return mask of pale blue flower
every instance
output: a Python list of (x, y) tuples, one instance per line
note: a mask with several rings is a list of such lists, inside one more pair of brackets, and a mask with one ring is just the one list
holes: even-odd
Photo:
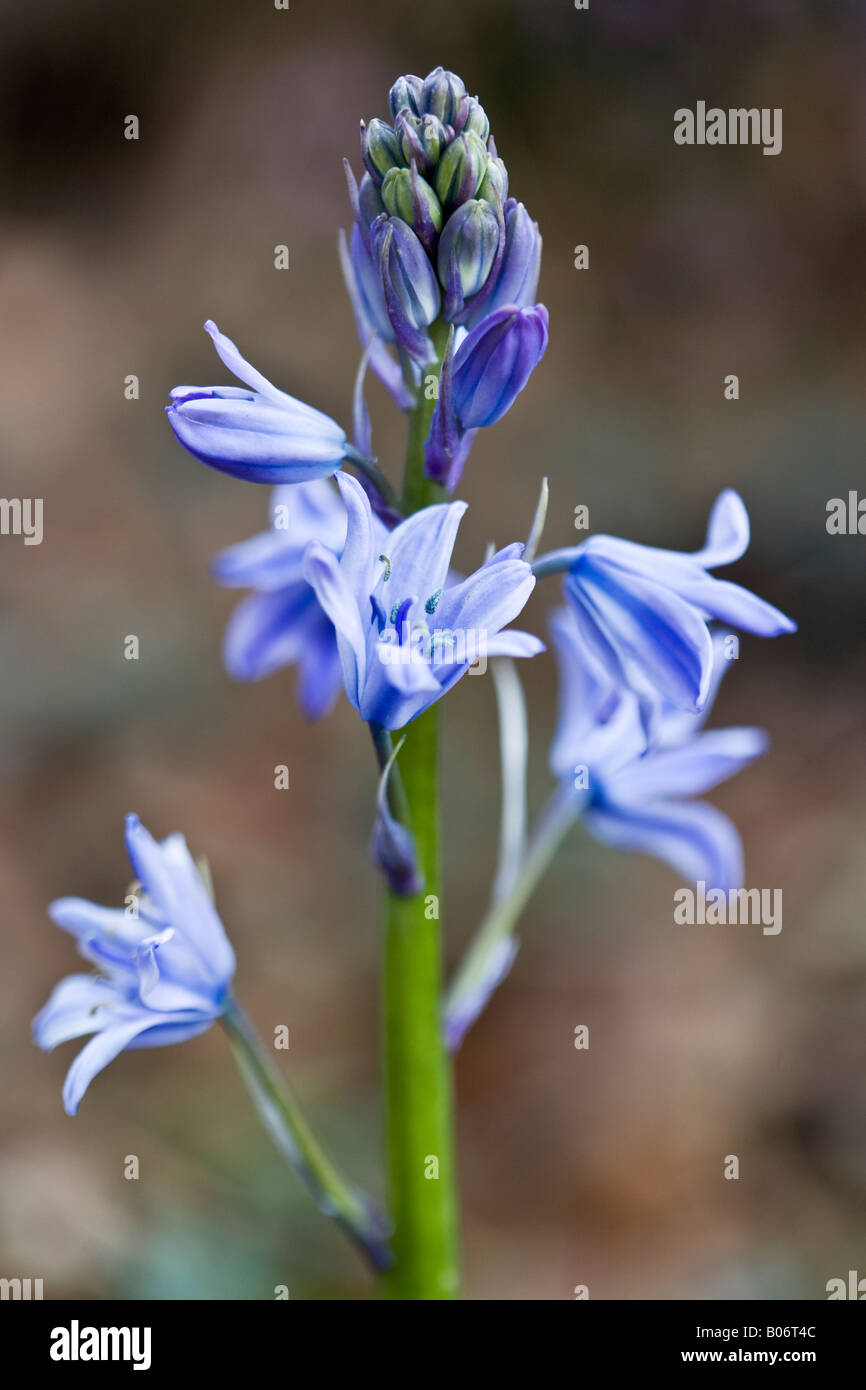
[(336, 628), (345, 688), (350, 702), (366, 721), (391, 729), (400, 728), (434, 703), (464, 675), (476, 658), (495, 655), (532, 656), (544, 646), (528, 633), (501, 630), (521, 612), (535, 584), (530, 567), (520, 558), (523, 547), (518, 543), (501, 550), (476, 572), (460, 582), (450, 582), (449, 567), (457, 530), (467, 505), (459, 502), (426, 507), (401, 523), (382, 541), (375, 531), (369, 500), (360, 485), (345, 473), (338, 480), (348, 514), (347, 542), (339, 560), (326, 546), (314, 541), (307, 550), (305, 574)]
[(741, 838), (729, 818), (710, 804), (691, 799), (732, 777), (767, 749), (767, 735), (757, 727), (704, 731), (701, 727), (728, 662), (724, 652), (725, 637), (718, 635), (713, 646), (712, 673), (702, 714), (686, 713), (663, 700), (653, 721), (655, 742), (648, 747), (639, 697), (614, 682), (586, 644), (573, 610), (562, 608), (551, 616), (551, 628), (559, 671), (559, 719), (550, 757), (551, 769), (587, 827), (600, 840), (619, 849), (642, 851), (671, 865), (690, 884), (702, 879), (709, 888), (739, 888), (744, 875)]
[(707, 703), (713, 668), (713, 645), (707, 623), (714, 620), (763, 637), (795, 632), (797, 625), (780, 611), (741, 586), (714, 578), (708, 570), (733, 562), (746, 551), (749, 541), (749, 522), (745, 506), (736, 492), (727, 489), (717, 499), (710, 517), (705, 547), (690, 554), (641, 545), (605, 535), (592, 536), (580, 545), (541, 557), (533, 567), (536, 575), (567, 571), (563, 590), (573, 610), (585, 643), (615, 681), (639, 693), (647, 710), (660, 697), (685, 710), (700, 711)]
[(79, 898), (61, 898), (48, 908), (54, 922), (77, 938), (79, 952), (102, 972), (97, 976), (77, 973), (62, 980), (32, 1024), (36, 1043), (46, 1051), (63, 1042), (94, 1034), (70, 1066), (63, 1090), (64, 1107), (74, 1115), (90, 1081), (122, 1051), (180, 1043), (205, 1031), (226, 1011), (236, 959), (208, 891), (181, 835), (174, 834), (158, 844), (133, 814), (126, 819), (126, 848), (138, 883), (126, 908), (109, 909)]

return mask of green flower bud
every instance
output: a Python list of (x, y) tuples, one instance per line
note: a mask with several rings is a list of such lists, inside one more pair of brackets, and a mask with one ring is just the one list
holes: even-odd
[(447, 147), (440, 159), (434, 179), (434, 188), (443, 206), (455, 207), (474, 197), (487, 172), (489, 157), (485, 145), (474, 131), (455, 138)]
[(445, 124), (454, 125), (461, 106), (461, 100), (467, 97), (463, 81), (455, 73), (445, 70), (439, 66), (428, 75), (423, 84), (421, 103), (418, 108), (419, 113), (430, 113), (436, 116)]
[(439, 240), (437, 262), (439, 281), (445, 291), (445, 316), (449, 321), (460, 322), (468, 309), (466, 303), (484, 287), (495, 262), (500, 238), (500, 229), (498, 216), (486, 201), (470, 200), (463, 204), (451, 215)]
[(447, 132), (439, 119), (431, 113), (420, 117), (405, 108), (399, 113), (395, 126), (404, 160), (409, 164), (414, 159), (420, 171), (426, 175), (434, 168), (439, 159), (442, 148), (447, 144), (448, 138)]
[(361, 144), (362, 158), (374, 182), (379, 185), (390, 168), (404, 164), (397, 135), (393, 128), (384, 121), (375, 117), (367, 126), (361, 121)]
[(391, 89), (389, 96), (389, 103), (393, 119), (396, 123), (399, 113), (404, 109), (409, 109), (412, 113), (417, 114), (420, 108), (424, 83), (421, 78), (412, 74), (408, 74), (397, 79)]
[(501, 158), (489, 158), (487, 172), (477, 192), (477, 197), (493, 204), (499, 203), (503, 205), (507, 197), (508, 185), (508, 177), (505, 165)]
[(418, 173), (413, 163), (412, 170), (392, 168), (384, 179), (381, 191), (383, 202), (388, 213), (410, 225), (428, 252), (432, 252), (443, 221), (441, 205), (433, 189)]
[(477, 98), (469, 98), (469, 112), (463, 130), (463, 134), (473, 130), (481, 139), (486, 144), (490, 131), (490, 124), (486, 113)]

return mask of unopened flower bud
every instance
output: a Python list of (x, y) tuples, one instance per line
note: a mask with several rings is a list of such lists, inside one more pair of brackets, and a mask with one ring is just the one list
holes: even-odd
[(453, 208), (474, 197), (487, 172), (489, 157), (484, 143), (476, 133), (470, 132), (455, 138), (447, 147), (441, 157), (434, 178), (434, 188), (444, 208)]
[(436, 165), (442, 150), (449, 140), (445, 128), (436, 116), (429, 114), (419, 116), (406, 109), (399, 113), (395, 125), (403, 157), (408, 166), (414, 158), (420, 172), (426, 176)]
[(490, 123), (485, 111), (476, 97), (468, 98), (468, 112), (462, 133), (475, 132), (486, 145), (490, 132)]
[(441, 302), (439, 287), (428, 257), (417, 235), (401, 218), (383, 215), (371, 226), (371, 236), (378, 259), (388, 317), (398, 340), (417, 361), (429, 360), (431, 347), (429, 336), (424, 331), (438, 315)]
[(397, 79), (391, 89), (389, 96), (389, 102), (392, 115), (395, 123), (399, 114), (404, 108), (408, 108), (412, 113), (417, 114), (421, 108), (422, 95), (424, 86), (423, 79), (413, 74), (408, 74)]
[(429, 254), (434, 252), (438, 234), (442, 227), (442, 210), (435, 192), (419, 174), (413, 162), (411, 170), (393, 168), (386, 176), (382, 186), (382, 199), (388, 213), (403, 220), (411, 226)]
[(443, 123), (454, 125), (460, 109), (461, 101), (466, 95), (465, 87), (462, 81), (455, 73), (445, 70), (440, 66), (433, 70), (424, 81), (419, 112), (430, 113), (437, 116)]
[(542, 240), (536, 223), (532, 220), (523, 204), (509, 198), (505, 208), (505, 241), (504, 252), (495, 283), (485, 297), (483, 305), (471, 307), (466, 320), (467, 326), (471, 328), (484, 316), (507, 306), (526, 308), (535, 302), (541, 262)]
[(403, 165), (403, 160), (397, 135), (393, 128), (384, 121), (375, 117), (368, 125), (361, 121), (361, 152), (366, 167), (375, 183), (381, 185), (383, 178), (391, 167)]
[(489, 204), (480, 200), (470, 200), (459, 207), (448, 220), (439, 241), (437, 264), (440, 282), (446, 291), (444, 316), (451, 322), (462, 322), (467, 312), (466, 303), (482, 289), (493, 267), (499, 244), (500, 231), (498, 217)]
[(478, 198), (486, 200), (487, 202), (504, 204), (507, 198), (508, 184), (508, 177), (505, 163), (499, 158), (489, 158), (487, 171), (477, 193)]

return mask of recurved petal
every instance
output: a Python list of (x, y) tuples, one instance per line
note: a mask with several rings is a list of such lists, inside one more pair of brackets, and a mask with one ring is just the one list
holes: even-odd
[(717, 498), (710, 515), (705, 543), (702, 549), (694, 553), (693, 558), (704, 567), (709, 569), (728, 564), (740, 558), (748, 548), (750, 537), (750, 526), (748, 514), (742, 499), (733, 489), (726, 489)]
[(670, 865), (687, 886), (703, 880), (709, 888), (729, 889), (741, 887), (743, 878), (742, 843), (738, 832), (730, 819), (715, 807), (705, 802), (668, 802), (660, 801), (641, 807), (613, 804), (590, 808), (584, 815), (585, 824), (597, 838), (618, 849), (643, 852)]
[(680, 798), (700, 795), (734, 775), (766, 751), (769, 744), (768, 735), (759, 728), (733, 727), (700, 734), (685, 745), (652, 752), (628, 765), (609, 784), (610, 795), (619, 802), (639, 803), (662, 798)]

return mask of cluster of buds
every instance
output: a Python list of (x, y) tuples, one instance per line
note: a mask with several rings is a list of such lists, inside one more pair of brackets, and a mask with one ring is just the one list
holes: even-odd
[[(363, 345), (368, 347), (371, 365), (400, 404), (408, 407), (422, 368), (437, 356), (430, 326), (442, 322), (454, 328), (442, 374), (451, 406), (439, 405), (428, 449), (428, 474), (453, 486), (476, 429), (504, 415), (547, 347), (547, 313), (534, 303), (540, 269), (541, 236), (523, 204), (508, 195), (508, 173), (496, 149), (486, 112), (457, 75), (438, 66), (425, 79), (412, 75), (400, 77), (390, 90), (391, 123), (378, 118), (361, 124), (361, 150), (365, 171), (359, 185), (345, 164), (355, 219), (349, 244), (343, 243), (343, 263)], [(497, 329), (494, 340), (485, 330), (492, 315)], [(477, 382), (485, 402), (480, 406), (473, 384)], [(396, 348), (399, 364), (391, 357), (386, 345)], [(471, 350), (477, 340), (484, 360)]]

